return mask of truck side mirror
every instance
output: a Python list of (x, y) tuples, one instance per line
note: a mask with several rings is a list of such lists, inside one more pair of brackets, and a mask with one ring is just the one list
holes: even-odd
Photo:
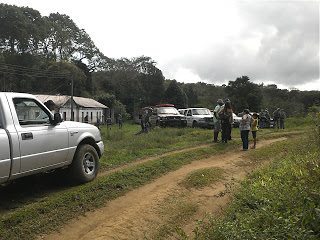
[(62, 122), (62, 118), (60, 113), (55, 113), (54, 116), (54, 118), (52, 122), (53, 125), (56, 125)]

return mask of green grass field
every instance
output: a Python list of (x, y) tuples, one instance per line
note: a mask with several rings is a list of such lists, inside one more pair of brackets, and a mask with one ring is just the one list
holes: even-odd
[[(197, 146), (198, 145), (211, 143), (213, 139), (213, 130), (196, 128), (155, 128), (147, 134), (136, 135), (140, 130), (140, 125), (136, 124), (124, 124), (123, 129), (118, 129), (117, 125), (112, 126), (111, 130), (102, 125), (101, 131), (104, 143), (105, 143), (105, 153), (101, 160), (101, 165), (102, 169), (109, 169), (146, 157), (158, 155), (163, 153), (185, 148)], [(312, 119), (308, 118), (290, 118), (286, 121), (287, 129), (283, 130), (271, 129), (263, 129), (258, 132), (258, 138), (266, 138), (275, 137), (279, 135), (283, 136), (286, 132), (297, 131), (304, 129), (312, 123)], [(233, 138), (238, 139), (240, 135), (238, 128), (234, 128), (232, 132)]]
[[(154, 129), (148, 134), (134, 135), (140, 130), (138, 125), (125, 124), (122, 130), (118, 130), (115, 125), (111, 130), (102, 127), (102, 134), (106, 149), (102, 160), (102, 171), (147, 157), (157, 155), (179, 149), (186, 149), (199, 145), (210, 144), (205, 147), (189, 151), (169, 155), (120, 171), (103, 176), (90, 183), (79, 186), (71, 186), (60, 181), (58, 185), (53, 187), (40, 176), (36, 178), (38, 184), (34, 184), (34, 179), (28, 184), (14, 185), (21, 187), (21, 191), (14, 187), (1, 189), (2, 196), (7, 196), (1, 206), (6, 206), (0, 217), (0, 239), (32, 239), (41, 234), (57, 229), (69, 220), (90, 210), (101, 207), (104, 203), (120, 196), (133, 189), (141, 186), (169, 172), (177, 169), (184, 165), (194, 161), (238, 148), (241, 144), (238, 129), (233, 130), (233, 141), (225, 145), (221, 144), (211, 144), (212, 138), (212, 130), (187, 128), (183, 129), (169, 128)], [(293, 124), (285, 130), (263, 129), (258, 136), (262, 139), (273, 138), (285, 135), (289, 136), (297, 134), (297, 130), (302, 131), (307, 131), (309, 125), (303, 126), (299, 123)], [(29, 182), (26, 177), (23, 182)], [(46, 190), (50, 186), (52, 190)], [(274, 151), (269, 152), (274, 155)]]
[[(301, 138), (293, 139), (289, 141), (282, 142), (274, 146), (260, 149), (250, 153), (250, 160), (259, 162), (268, 159), (273, 160), (271, 165), (251, 175), (251, 177), (242, 183), (241, 189), (235, 194), (233, 202), (225, 214), (224, 218), (219, 220), (213, 219), (196, 230), (196, 235), (195, 239), (211, 239), (226, 240), (233, 239), (237, 240), (248, 239), (320, 239), (320, 132), (318, 118), (318, 123), (314, 122), (313, 128), (313, 132), (304, 134)], [(300, 122), (300, 120), (294, 120), (294, 122)]]

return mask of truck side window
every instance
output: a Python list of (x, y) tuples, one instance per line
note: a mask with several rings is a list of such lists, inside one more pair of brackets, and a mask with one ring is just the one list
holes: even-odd
[(44, 109), (38, 102), (33, 99), (23, 98), (14, 98), (13, 101), (17, 115), (19, 122), (20, 125), (38, 125), (49, 124), (50, 122), (50, 114), (44, 110)]

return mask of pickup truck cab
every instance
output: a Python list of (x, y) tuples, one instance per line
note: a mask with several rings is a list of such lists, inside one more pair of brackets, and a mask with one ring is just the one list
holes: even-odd
[(66, 168), (69, 177), (80, 183), (88, 182), (94, 179), (97, 175), (99, 167), (99, 159), (104, 151), (104, 145), (101, 139), (100, 131), (93, 125), (69, 121), (62, 121), (59, 113), (53, 114), (34, 96), (29, 94), (0, 92), (0, 184), (25, 176), (60, 168)]

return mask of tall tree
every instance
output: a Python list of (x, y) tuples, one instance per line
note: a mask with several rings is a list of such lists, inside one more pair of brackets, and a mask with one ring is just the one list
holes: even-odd
[(226, 86), (226, 92), (231, 100), (235, 109), (235, 111), (239, 112), (246, 108), (248, 108), (252, 111), (254, 111), (259, 112), (261, 107), (262, 99), (262, 94), (259, 85), (255, 84), (251, 82), (248, 76), (243, 76), (238, 78), (234, 81), (229, 81), (228, 86)]
[(165, 92), (165, 101), (169, 103), (173, 104), (178, 108), (186, 108), (187, 106), (187, 97), (184, 91), (181, 89), (176, 80), (172, 80), (169, 85)]

